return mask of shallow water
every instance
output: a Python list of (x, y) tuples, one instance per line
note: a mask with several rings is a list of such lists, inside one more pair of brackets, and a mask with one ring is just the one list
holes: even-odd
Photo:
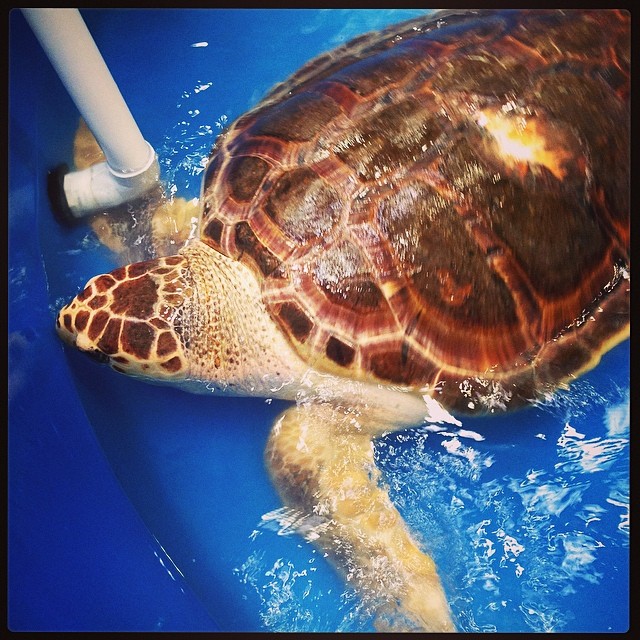
[[(10, 617), (19, 628), (60, 629), (204, 629), (294, 631), (371, 630), (366, 608), (316, 550), (292, 532), (263, 466), (262, 453), (271, 422), (286, 404), (276, 401), (196, 396), (127, 379), (59, 345), (53, 331), (54, 312), (94, 274), (113, 268), (117, 262), (85, 226), (63, 230), (50, 218), (42, 181), (46, 168), (69, 159), (77, 115), (31, 41), (20, 16), (12, 16), (14, 85), (12, 156), (20, 166), (11, 181), (10, 292), (10, 462), (11, 546)], [(431, 424), (382, 438), (376, 445), (377, 460), (394, 501), (438, 564), (459, 629), (467, 631), (624, 631), (628, 625), (629, 516), (629, 341), (610, 352), (597, 369), (546, 403), (506, 417), (466, 419), (455, 430)], [(159, 153), (164, 179), (172, 192), (186, 198), (198, 197), (203, 161), (218, 132), (309, 58), (362, 32), (416, 15), (416, 11), (106, 11), (82, 12), (143, 133)], [(90, 615), (41, 603), (56, 601), (59, 579), (80, 601), (83, 597), (69, 572), (75, 571), (96, 590), (82, 606), (96, 609)], [(132, 557), (150, 559), (133, 573), (122, 569)], [(16, 550), (20, 540), (32, 545), (34, 538), (41, 551), (30, 554)], [(131, 51), (153, 52), (131, 65)], [(37, 233), (23, 220), (37, 211)], [(122, 521), (103, 520), (117, 511)], [(38, 392), (43, 403), (29, 402)], [(92, 470), (82, 464), (96, 458)], [(28, 592), (35, 603), (23, 603)]]

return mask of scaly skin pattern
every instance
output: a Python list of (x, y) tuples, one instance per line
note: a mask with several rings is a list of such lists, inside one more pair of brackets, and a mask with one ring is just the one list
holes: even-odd
[[(124, 373), (204, 392), (211, 390), (296, 401), (275, 421), (265, 459), (280, 496), (296, 516), (300, 533), (319, 546), (360, 592), (379, 629), (455, 631), (435, 564), (409, 530), (382, 487), (373, 457), (373, 439), (384, 433), (450, 417), (432, 398), (457, 411), (484, 412), (512, 409), (547, 393), (597, 364), (601, 355), (629, 334), (629, 101), (630, 33), (628, 12), (610, 11), (452, 12), (415, 20), (361, 38), (309, 63), (218, 139), (204, 176), (198, 236), (175, 255), (129, 265), (92, 279), (78, 296), (59, 312), (58, 330), (63, 339)], [(173, 239), (173, 220), (166, 210), (154, 228)]]

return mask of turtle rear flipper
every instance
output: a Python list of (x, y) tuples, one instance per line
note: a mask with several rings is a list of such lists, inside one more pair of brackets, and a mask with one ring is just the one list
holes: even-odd
[(373, 609), (377, 630), (416, 630), (436, 632), (455, 631), (444, 592), (433, 560), (420, 549), (386, 491), (378, 485), (380, 473), (375, 464), (373, 443), (367, 415), (344, 411), (329, 404), (300, 404), (285, 411), (275, 423), (266, 450), (267, 466), (286, 506), (295, 511), (296, 529), (308, 540), (318, 545), (350, 582), (358, 588), (367, 609)]

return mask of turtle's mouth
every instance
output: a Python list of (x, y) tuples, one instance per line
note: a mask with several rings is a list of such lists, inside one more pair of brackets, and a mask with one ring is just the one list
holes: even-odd
[(187, 367), (182, 335), (185, 311), (190, 307), (191, 288), (185, 261), (180, 255), (133, 264), (91, 279), (81, 293), (59, 311), (57, 322), (57, 330), (62, 339), (100, 363), (109, 363), (115, 370), (132, 375), (156, 379), (181, 379), (185, 377)]
[(100, 351), (95, 349), (84, 351), (81, 352), (83, 353), (93, 360), (101, 364), (111, 364), (111, 358), (105, 354)]

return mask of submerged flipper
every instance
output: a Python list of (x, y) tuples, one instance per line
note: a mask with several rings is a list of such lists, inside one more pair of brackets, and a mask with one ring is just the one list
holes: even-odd
[[(178, 197), (168, 197), (161, 182), (134, 202), (126, 203), (95, 214), (90, 217), (89, 222), (99, 241), (118, 256), (117, 264), (126, 264), (166, 256), (174, 255), (186, 244), (195, 228), (195, 223), (199, 216), (199, 202)], [(105, 160), (104, 154), (85, 122), (81, 119), (74, 138), (73, 156), (75, 170), (80, 171)]]
[(420, 549), (388, 495), (378, 484), (380, 473), (375, 465), (372, 431), (365, 423), (368, 416), (326, 404), (303, 404), (289, 409), (280, 416), (271, 433), (266, 452), (266, 460), (273, 480), (287, 506), (300, 512), (300, 532), (319, 546), (345, 575), (346, 579), (358, 588), (366, 605), (375, 608), (375, 623), (378, 630), (455, 631), (444, 592), (433, 560)]

